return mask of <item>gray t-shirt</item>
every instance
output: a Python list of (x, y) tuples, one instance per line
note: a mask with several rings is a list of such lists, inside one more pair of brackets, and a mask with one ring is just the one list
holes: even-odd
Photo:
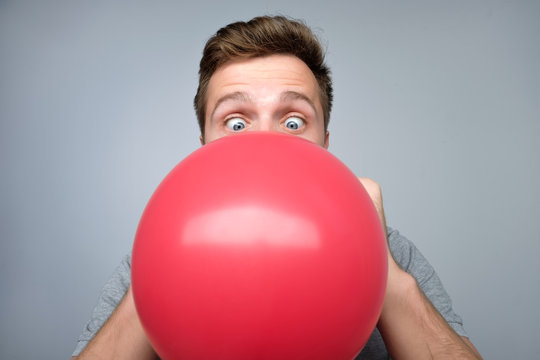
[[(467, 336), (462, 323), (462, 319), (453, 311), (451, 300), (434, 270), (412, 242), (403, 236), (396, 230), (388, 228), (388, 236), (391, 252), (394, 258), (403, 269), (415, 277), (419, 286), (432, 303), (455, 331), (462, 336)], [(94, 336), (112, 313), (123, 297), (131, 283), (131, 256), (127, 254), (104, 287), (90, 319), (79, 338), (73, 356), (77, 356)], [(379, 331), (375, 329), (367, 343), (356, 359), (390, 359)]]

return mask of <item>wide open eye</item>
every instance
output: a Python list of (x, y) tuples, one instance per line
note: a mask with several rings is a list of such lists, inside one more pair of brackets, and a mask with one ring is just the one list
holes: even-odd
[(294, 117), (290, 117), (285, 120), (284, 125), (287, 129), (293, 130), (297, 130), (304, 126), (304, 122), (301, 118), (293, 116)]
[(241, 118), (235, 117), (236, 118), (231, 118), (226, 121), (226, 126), (228, 130), (234, 131), (236, 132), (241, 131), (247, 126), (247, 122)]

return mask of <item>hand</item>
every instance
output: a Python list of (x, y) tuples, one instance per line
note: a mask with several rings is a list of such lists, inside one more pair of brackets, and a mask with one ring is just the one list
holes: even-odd
[[(379, 184), (375, 181), (369, 178), (359, 177), (359, 180), (367, 192), (371, 199), (378, 213), (385, 236), (387, 237), (387, 232), (385, 216), (384, 212), (381, 188)], [(388, 271), (387, 293), (388, 292), (388, 288), (391, 282), (393, 283), (397, 276), (402, 271), (401, 269), (394, 259), (390, 251), (389, 245), (387, 240)]]
[[(480, 354), (468, 338), (460, 336), (454, 332), (417, 286), (415, 279), (400, 268), (392, 256), (387, 240), (388, 270), (388, 276), (385, 297), (382, 311), (378, 326), (385, 343), (392, 357), (396, 359), (421, 359), (425, 358), (448, 359), (458, 358), (469, 359), (482, 359)], [(368, 178), (359, 178), (370, 197), (378, 213), (385, 234), (386, 236), (386, 226), (381, 189), (378, 183)]]

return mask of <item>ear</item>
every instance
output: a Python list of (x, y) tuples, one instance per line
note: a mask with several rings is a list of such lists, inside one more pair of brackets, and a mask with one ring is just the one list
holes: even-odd
[(327, 149), (328, 149), (329, 145), (329, 131), (326, 131), (324, 143), (324, 148)]

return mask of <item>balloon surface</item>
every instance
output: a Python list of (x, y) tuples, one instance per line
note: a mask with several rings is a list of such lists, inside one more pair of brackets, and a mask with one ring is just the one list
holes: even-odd
[(132, 257), (132, 282), (135, 305), (144, 329), (153, 347), (162, 359), (236, 359), (300, 359), (351, 360), (359, 353), (373, 331), (381, 311), (386, 282), (387, 264), (385, 236), (376, 211), (367, 193), (353, 173), (341, 162), (322, 147), (295, 136), (266, 132), (250, 132), (221, 138), (203, 146), (181, 161), (165, 178), (152, 196), (141, 218), (135, 238)]

